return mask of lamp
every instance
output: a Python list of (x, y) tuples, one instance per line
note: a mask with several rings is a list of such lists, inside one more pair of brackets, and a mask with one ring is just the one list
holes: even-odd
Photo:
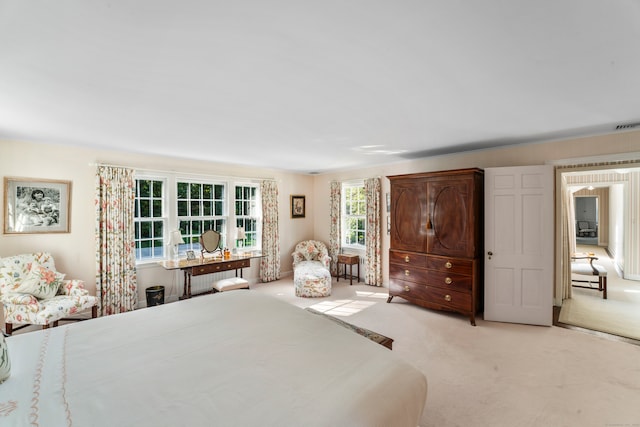
[(243, 247), (244, 241), (244, 240), (246, 237), (244, 227), (237, 227), (236, 233), (236, 237), (237, 247)]
[(182, 236), (180, 231), (178, 230), (174, 230), (170, 232), (169, 244), (172, 249), (172, 259), (177, 259), (179, 250), (178, 251), (178, 246), (185, 243)]

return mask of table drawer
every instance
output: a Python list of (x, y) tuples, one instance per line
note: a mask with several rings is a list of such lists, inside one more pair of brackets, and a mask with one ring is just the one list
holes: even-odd
[(225, 261), (208, 264), (199, 265), (197, 266), (191, 267), (191, 275), (194, 276), (214, 273), (218, 272), (239, 269), (251, 266), (250, 265), (250, 259), (240, 260)]
[(409, 265), (405, 265), (389, 264), (389, 278), (394, 280), (407, 281), (418, 283), (426, 283), (427, 279), (427, 270), (413, 267)]
[(428, 269), (435, 270), (446, 271), (457, 274), (472, 275), (473, 273), (473, 260), (454, 258), (450, 257), (428, 256), (426, 261)]
[(393, 250), (389, 250), (390, 263), (407, 265), (415, 267), (421, 267), (423, 268), (427, 266), (427, 256), (423, 254), (420, 254), (412, 252), (401, 251)]

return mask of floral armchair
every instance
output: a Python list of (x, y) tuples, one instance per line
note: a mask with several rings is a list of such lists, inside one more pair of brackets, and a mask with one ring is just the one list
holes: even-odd
[(307, 240), (297, 244), (292, 255), (293, 259), (294, 279), (295, 295), (302, 297), (312, 297), (329, 296), (331, 293), (331, 277), (329, 269), (330, 259), (327, 248), (325, 244), (319, 241), (311, 240)]
[[(80, 280), (64, 280), (65, 275), (56, 271), (53, 257), (48, 253), (42, 252), (12, 256), (0, 259), (0, 300), (3, 305), (6, 334), (11, 335), (14, 329), (18, 329), (28, 325), (42, 325), (44, 329), (52, 325), (56, 327), (60, 319), (91, 308), (93, 318), (97, 317), (97, 298), (84, 289), (84, 283)], [(23, 325), (18, 328), (14, 328), (14, 324)]]

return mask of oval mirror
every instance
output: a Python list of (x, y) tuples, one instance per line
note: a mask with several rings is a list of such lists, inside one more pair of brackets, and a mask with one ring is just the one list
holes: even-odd
[(220, 240), (220, 233), (214, 230), (206, 230), (200, 237), (200, 243), (203, 253), (207, 252), (211, 253), (221, 249), (219, 248)]

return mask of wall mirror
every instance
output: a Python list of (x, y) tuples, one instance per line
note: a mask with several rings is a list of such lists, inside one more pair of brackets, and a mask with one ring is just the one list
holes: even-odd
[(220, 244), (220, 233), (214, 230), (206, 230), (200, 237), (200, 244), (203, 257), (205, 252), (209, 253), (213, 253), (221, 250), (219, 246)]

